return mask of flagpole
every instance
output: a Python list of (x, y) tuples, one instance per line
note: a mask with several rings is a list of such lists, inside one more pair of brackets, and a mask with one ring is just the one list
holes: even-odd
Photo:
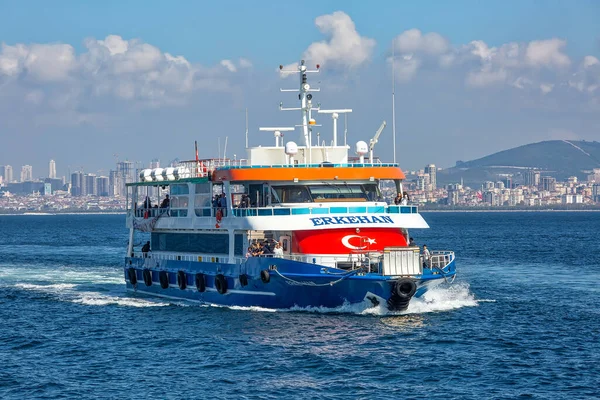
[(392, 41), (392, 120), (393, 142), (393, 162), (396, 163), (396, 134), (395, 113), (395, 50), (394, 46), (395, 42), (395, 37)]

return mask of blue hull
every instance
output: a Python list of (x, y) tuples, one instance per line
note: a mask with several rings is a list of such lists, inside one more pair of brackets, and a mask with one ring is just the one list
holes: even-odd
[[(157, 260), (149, 258), (126, 258), (124, 273), (128, 289), (142, 293), (164, 297), (190, 300), (229, 306), (256, 306), (275, 309), (286, 309), (294, 307), (321, 307), (334, 308), (346, 304), (365, 303), (375, 305), (390, 302), (397, 279), (372, 273), (360, 275), (342, 270), (280, 258), (269, 258), (257, 257), (248, 259), (243, 264), (237, 264), (168, 260)], [(438, 274), (430, 274), (413, 281), (416, 285), (416, 296), (421, 296), (427, 289), (427, 283), (444, 277)], [(444, 269), (446, 278), (455, 274), (454, 261)], [(196, 274), (202, 274), (203, 284), (197, 284)], [(222, 275), (221, 282), (217, 282), (217, 275)], [(148, 270), (146, 274), (146, 282), (144, 278), (144, 270)], [(135, 285), (131, 281), (137, 281)]]

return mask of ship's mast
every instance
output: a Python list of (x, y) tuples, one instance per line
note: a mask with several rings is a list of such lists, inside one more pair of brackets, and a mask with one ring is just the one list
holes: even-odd
[[(301, 61), (297, 68), (297, 71), (293, 71), (283, 70), (283, 66), (281, 64), (280, 67), (281, 73), (287, 74), (296, 73), (300, 73), (300, 83), (299, 92), (300, 108), (284, 108), (282, 103), (280, 103), (280, 110), (286, 111), (291, 110), (301, 110), (302, 121), (301, 126), (305, 145), (307, 149), (311, 147), (312, 126), (315, 126), (315, 122), (312, 118), (312, 110), (319, 110), (321, 104), (317, 104), (317, 107), (313, 107), (312, 100), (312, 94), (309, 92), (317, 92), (321, 90), (317, 88), (311, 88), (310, 84), (308, 83), (307, 74), (319, 72), (320, 65), (316, 64), (316, 70), (308, 70), (304, 60)], [(283, 92), (289, 92), (296, 91), (296, 89), (279, 89)]]

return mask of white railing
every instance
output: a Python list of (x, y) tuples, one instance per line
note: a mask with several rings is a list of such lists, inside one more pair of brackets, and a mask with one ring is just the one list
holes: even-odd
[(235, 160), (227, 159), (205, 159), (203, 160), (198, 160), (182, 161), (178, 162), (176, 166), (186, 168), (190, 171), (191, 177), (205, 177), (216, 169), (226, 167), (239, 167), (248, 165), (248, 160), (244, 159)]

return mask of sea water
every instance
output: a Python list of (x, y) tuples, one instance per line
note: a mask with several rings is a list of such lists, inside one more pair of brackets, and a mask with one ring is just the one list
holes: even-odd
[(420, 299), (414, 299), (405, 313), (388, 313), (385, 309), (348, 305), (333, 309), (314, 308), (277, 311), (252, 307), (226, 307), (160, 299), (128, 293), (125, 289), (122, 266), (128, 238), (124, 215), (52, 215), (0, 216), (0, 399), (48, 398), (252, 399), (257, 398), (469, 399), (495, 398), (574, 399), (600, 397), (600, 245), (600, 212), (516, 212), (512, 213), (423, 213), (432, 229), (410, 231), (419, 245), (427, 244), (430, 249), (456, 251), (458, 276), (451, 286), (441, 283)]

